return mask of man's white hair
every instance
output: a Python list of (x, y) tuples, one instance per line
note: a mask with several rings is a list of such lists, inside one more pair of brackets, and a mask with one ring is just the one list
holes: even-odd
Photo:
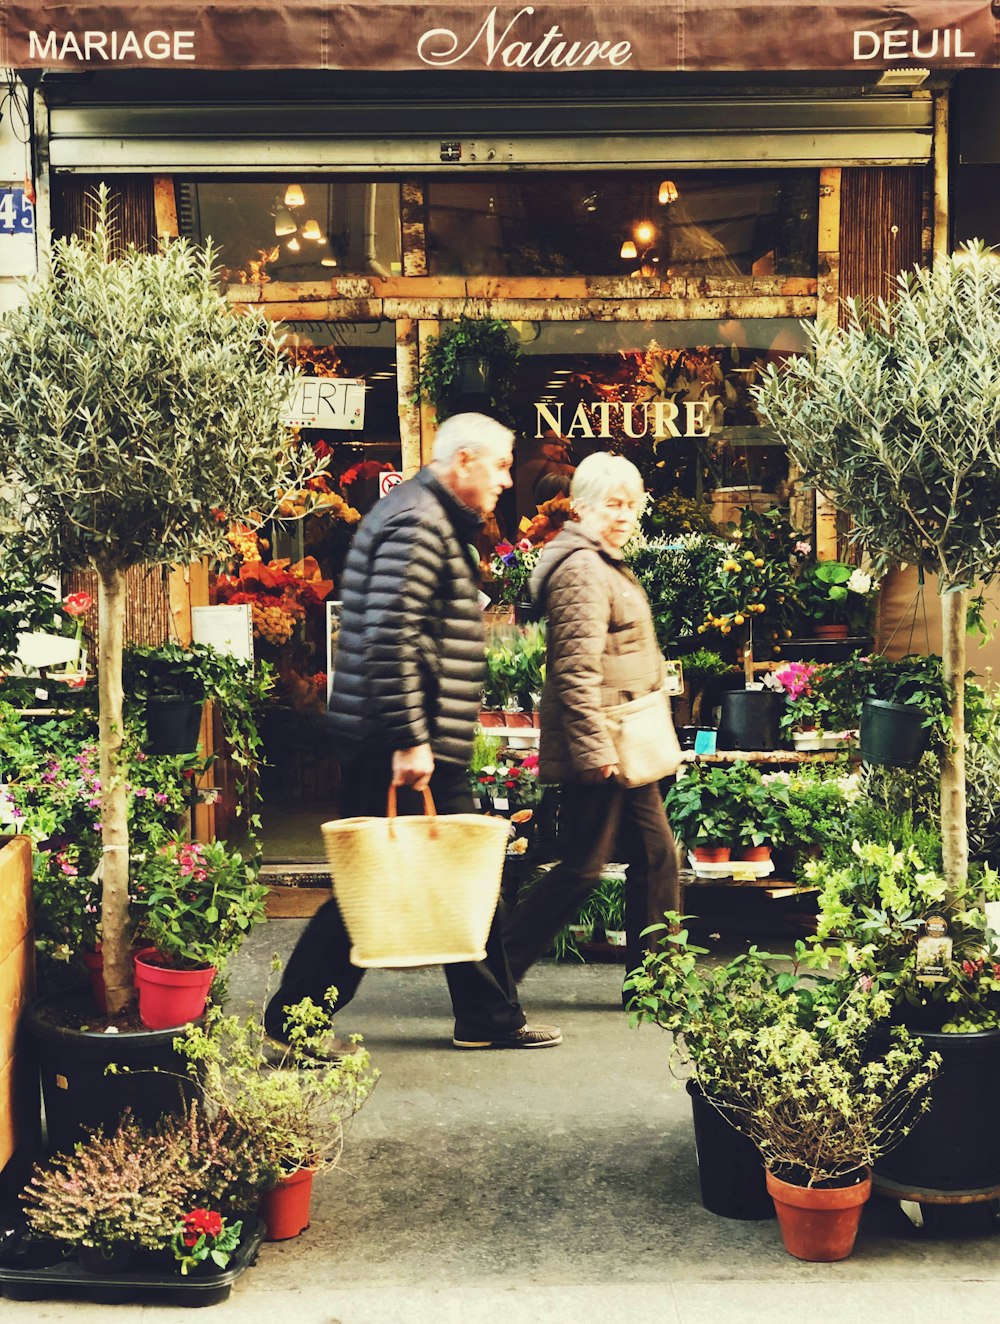
[(640, 472), (633, 463), (624, 457), (603, 452), (594, 452), (581, 461), (574, 473), (570, 493), (573, 504), (580, 506), (596, 506), (621, 490), (638, 501), (644, 497), (644, 486)]
[(511, 430), (491, 417), (477, 413), (460, 413), (447, 418), (438, 428), (433, 445), (432, 456), (433, 460), (444, 465), (450, 465), (460, 451), (466, 451), (474, 454), (492, 446), (499, 448), (513, 444), (514, 435)]

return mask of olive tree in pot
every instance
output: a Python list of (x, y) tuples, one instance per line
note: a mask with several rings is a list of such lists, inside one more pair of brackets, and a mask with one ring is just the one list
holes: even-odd
[(55, 241), (50, 273), (29, 287), (25, 303), (0, 323), (0, 502), (26, 547), (53, 568), (93, 568), (99, 581), (99, 734), (103, 858), (101, 932), (109, 1013), (120, 1012), (133, 997), (129, 929), (129, 842), (122, 749), (122, 659), (126, 573), (131, 567), (183, 565), (203, 556), (223, 554), (230, 517), (253, 521), (272, 509), (279, 490), (298, 487), (315, 467), (312, 452), (302, 453), (282, 416), (295, 374), (282, 355), (280, 335), (258, 314), (235, 315), (216, 287), (212, 252), (177, 240), (153, 255), (130, 247), (121, 259), (114, 259), (114, 224), (103, 187), (96, 196), (93, 235)]
[(945, 876), (953, 892), (962, 888), (968, 873), (965, 760), (964, 687), (968, 594), (975, 581), (991, 581), (1000, 570), (1000, 361), (1000, 260), (980, 242), (974, 241), (932, 267), (899, 275), (895, 300), (866, 313), (849, 302), (847, 326), (811, 326), (812, 354), (790, 358), (780, 370), (773, 365), (755, 395), (761, 416), (787, 444), (792, 458), (853, 520), (851, 539), (869, 552), (878, 571), (903, 561), (937, 574), (942, 618), (944, 678), (950, 689), (951, 739), (942, 761), (941, 816)]

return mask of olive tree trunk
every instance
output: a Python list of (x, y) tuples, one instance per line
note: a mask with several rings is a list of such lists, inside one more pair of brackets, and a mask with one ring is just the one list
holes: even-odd
[(966, 666), (966, 618), (967, 592), (962, 589), (953, 589), (940, 594), (942, 625), (942, 662), (944, 679), (950, 690), (952, 731), (943, 756), (940, 787), (943, 872), (953, 895), (966, 884), (968, 872), (968, 836), (966, 810), (965, 727), (964, 685)]
[(119, 568), (99, 571), (98, 613), (100, 777), (103, 860), (102, 879), (102, 942), (103, 970), (109, 1014), (114, 1015), (129, 1005), (133, 994), (129, 918), (129, 849), (126, 782), (120, 759), (123, 734), (123, 697), (122, 664), (125, 605), (125, 574)]

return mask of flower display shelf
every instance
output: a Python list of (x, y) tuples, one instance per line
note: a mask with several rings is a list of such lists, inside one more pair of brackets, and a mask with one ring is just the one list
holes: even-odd
[(805, 733), (792, 735), (795, 752), (809, 752), (839, 750), (847, 749), (852, 743), (857, 744), (859, 733), (855, 731), (819, 734), (814, 731)]
[(709, 863), (695, 860), (693, 854), (688, 854), (689, 866), (696, 878), (706, 880), (719, 880), (752, 881), (766, 877), (774, 872), (775, 866), (773, 860), (757, 861), (749, 861), (733, 860)]
[(140, 1252), (123, 1272), (95, 1273), (82, 1266), (75, 1254), (65, 1254), (55, 1242), (27, 1243), (21, 1231), (9, 1231), (0, 1238), (0, 1293), (14, 1300), (40, 1300), (54, 1298), (89, 1301), (100, 1304), (142, 1304), (199, 1307), (221, 1303), (229, 1297), (233, 1284), (246, 1269), (254, 1264), (265, 1233), (264, 1223), (252, 1215), (246, 1217), (240, 1242), (225, 1270), (197, 1271), (183, 1278), (168, 1253)]

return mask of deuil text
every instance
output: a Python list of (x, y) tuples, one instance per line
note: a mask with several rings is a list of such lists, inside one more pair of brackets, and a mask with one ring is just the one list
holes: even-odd
[(524, 6), (506, 23), (498, 17), (498, 6), (490, 8), (478, 30), (470, 38), (446, 27), (425, 31), (417, 41), (417, 54), (422, 62), (433, 67), (456, 66), (477, 51), (484, 55), (486, 65), (520, 69), (537, 68), (622, 67), (632, 58), (632, 47), (628, 40), (607, 41), (572, 39), (555, 23), (538, 39), (530, 40), (522, 38), (523, 20), (535, 14), (534, 6)]
[(854, 61), (879, 59), (890, 61), (914, 60), (928, 62), (940, 59), (976, 59), (976, 52), (964, 49), (961, 28), (934, 29), (927, 31), (900, 28), (882, 31), (854, 30)]
[(609, 439), (614, 435), (613, 426), (620, 426), (626, 436), (633, 439), (648, 437), (658, 440), (669, 437), (707, 438), (710, 434), (710, 416), (715, 397), (707, 396), (696, 401), (684, 402), (682, 407), (671, 401), (654, 401), (643, 403), (602, 401), (578, 402), (571, 416), (563, 403), (535, 402), (536, 424), (536, 438), (540, 438), (549, 430), (563, 437), (598, 438)]

